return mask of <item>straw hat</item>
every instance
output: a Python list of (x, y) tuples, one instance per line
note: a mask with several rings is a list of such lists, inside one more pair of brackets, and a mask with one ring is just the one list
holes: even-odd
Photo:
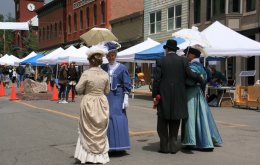
[(89, 59), (90, 58), (94, 55), (99, 54), (103, 57), (106, 53), (107, 51), (106, 47), (105, 47), (102, 45), (95, 45), (93, 46), (88, 50), (86, 54), (87, 54), (87, 58)]

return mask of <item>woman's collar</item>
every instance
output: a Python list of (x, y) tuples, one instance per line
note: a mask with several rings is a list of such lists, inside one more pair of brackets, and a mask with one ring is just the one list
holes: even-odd
[(191, 63), (195, 62), (199, 62), (200, 64), (200, 59), (198, 58), (194, 58), (191, 62)]

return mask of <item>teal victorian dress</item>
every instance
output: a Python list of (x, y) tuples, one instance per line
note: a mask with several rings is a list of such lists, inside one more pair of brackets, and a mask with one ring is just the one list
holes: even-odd
[[(188, 111), (188, 118), (183, 120), (182, 135), (182, 144), (197, 149), (213, 149), (214, 145), (218, 145), (222, 143), (222, 140), (215, 122), (210, 109), (206, 101), (203, 93), (200, 86), (193, 81), (189, 79), (186, 81), (187, 89)], [(203, 67), (200, 63), (195, 60), (195, 61), (190, 64), (190, 67), (193, 72), (198, 73), (206, 80), (207, 74)]]

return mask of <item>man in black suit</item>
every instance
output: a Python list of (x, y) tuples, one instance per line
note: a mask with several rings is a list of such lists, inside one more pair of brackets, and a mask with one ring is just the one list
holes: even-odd
[[(175, 52), (179, 49), (175, 40), (168, 40), (164, 46), (166, 56), (156, 61), (156, 69), (155, 69), (153, 86), (152, 95), (154, 99), (154, 104), (157, 105), (157, 116), (158, 114), (157, 130), (160, 140), (160, 148), (159, 152), (164, 153), (170, 153), (175, 154), (178, 150), (176, 145), (180, 121), (180, 120), (188, 117), (187, 101), (186, 94), (185, 82), (188, 77), (191, 78), (200, 83), (203, 83), (203, 79), (199, 75), (194, 73), (190, 70), (188, 62), (186, 58), (178, 56)], [(158, 95), (160, 96), (160, 100), (156, 99)]]

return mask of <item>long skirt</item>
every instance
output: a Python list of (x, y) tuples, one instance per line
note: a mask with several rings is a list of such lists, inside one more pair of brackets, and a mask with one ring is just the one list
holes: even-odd
[(188, 102), (188, 112), (189, 116), (187, 120), (183, 120), (182, 140), (182, 144), (185, 145), (191, 146), (198, 149), (209, 149), (214, 148), (214, 145), (217, 145), (222, 144), (222, 140), (215, 122), (210, 109), (200, 88), (200, 87), (195, 86), (197, 87), (192, 87), (188, 88), (187, 92)]
[(109, 121), (108, 134), (107, 132), (109, 143), (109, 150), (112, 151), (118, 151), (129, 150), (130, 148), (129, 130), (128, 127), (128, 121), (126, 113), (126, 110), (122, 108), (124, 98), (124, 94), (122, 88), (117, 88), (117, 90), (116, 91), (112, 91), (108, 94), (109, 110), (110, 114), (109, 115)]

